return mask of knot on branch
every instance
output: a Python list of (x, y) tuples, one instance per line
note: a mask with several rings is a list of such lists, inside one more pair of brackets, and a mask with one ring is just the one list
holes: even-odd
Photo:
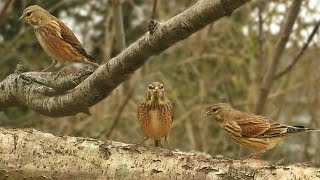
[(19, 62), (16, 67), (15, 72), (14, 70), (14, 74), (20, 74), (28, 71), (28, 69), (24, 66), (23, 65), (21, 62)]
[(160, 23), (156, 22), (158, 21), (152, 20), (149, 22), (148, 29), (149, 32), (152, 36), (157, 28), (157, 25)]
[(90, 75), (93, 73), (93, 70), (86, 68), (87, 69), (82, 69), (78, 72), (71, 73), (66, 75), (64, 75), (60, 72), (32, 72), (25, 74), (21, 74), (20, 77), (24, 80), (29, 82), (30, 83), (34, 83), (38, 85), (38, 87), (34, 88), (34, 91), (43, 95), (48, 96), (52, 96), (62, 94), (69, 90), (73, 89), (75, 87), (79, 84)]
[(224, 15), (227, 16), (231, 16), (234, 10), (234, 8), (232, 8), (232, 5), (233, 1), (231, 0), (229, 1), (223, 1), (221, 4), (222, 8), (224, 12)]

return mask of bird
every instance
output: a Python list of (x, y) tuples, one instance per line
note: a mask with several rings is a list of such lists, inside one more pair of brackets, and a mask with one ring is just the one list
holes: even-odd
[(313, 129), (307, 128), (303, 126), (293, 126), (281, 124), (270, 119), (266, 117), (254, 114), (239, 111), (235, 109), (230, 105), (226, 103), (216, 103), (211, 106), (209, 110), (206, 114), (209, 116), (219, 124), (231, 138), (234, 142), (243, 146), (244, 147), (251, 149), (255, 152), (248, 157), (256, 157), (262, 154), (268, 150), (274, 148), (278, 143), (283, 141), (287, 137), (294, 134), (303, 132), (314, 131), (320, 131), (320, 129)]
[(138, 121), (141, 128), (145, 137), (142, 143), (143, 143), (150, 138), (154, 141), (154, 146), (163, 148), (162, 140), (163, 138), (170, 149), (171, 147), (168, 141), (168, 137), (170, 132), (173, 120), (173, 109), (172, 105), (170, 101), (167, 97), (165, 93), (164, 86), (161, 82), (151, 82), (148, 86), (145, 96), (138, 104), (137, 115)]
[(41, 7), (37, 5), (32, 5), (25, 8), (19, 20), (19, 21), (23, 20), (27, 23), (32, 26), (38, 41), (44, 50), (52, 59), (51, 65), (41, 71), (46, 71), (52, 67), (52, 66), (56, 65), (58, 61), (64, 63), (77, 62), (81, 63), (88, 64), (94, 67), (99, 67), (97, 60), (86, 52), (83, 46), (71, 30), (61, 20), (57, 18)]

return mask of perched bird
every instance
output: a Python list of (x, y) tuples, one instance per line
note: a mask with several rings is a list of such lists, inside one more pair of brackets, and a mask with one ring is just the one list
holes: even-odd
[(288, 136), (297, 133), (311, 131), (320, 131), (320, 129), (313, 129), (307, 128), (303, 126), (295, 126), (283, 125), (273, 121), (265, 117), (253, 114), (243, 112), (236, 110), (228, 104), (224, 103), (218, 103), (213, 105), (207, 113), (207, 115), (211, 116), (226, 132), (235, 142), (257, 152), (252, 155), (254, 156), (259, 155), (267, 150), (272, 148), (278, 143), (285, 139)]
[(145, 137), (143, 143), (150, 138), (154, 140), (154, 145), (157, 147), (163, 147), (161, 141), (163, 137), (170, 149), (170, 145), (168, 141), (168, 136), (170, 132), (173, 119), (173, 111), (171, 103), (167, 97), (166, 97), (163, 84), (159, 82), (153, 82), (148, 85), (148, 88), (145, 97), (139, 102), (138, 107), (137, 115), (139, 123)]
[(19, 21), (23, 19), (29, 24), (33, 27), (36, 36), (40, 44), (45, 51), (52, 59), (52, 64), (48, 67), (41, 71), (46, 71), (53, 66), (59, 61), (65, 63), (74, 62), (78, 62), (82, 63), (89, 64), (95, 67), (99, 67), (99, 64), (96, 63), (96, 59), (88, 54), (84, 49), (83, 46), (71, 30), (60, 20), (48, 12), (44, 9), (37, 5), (33, 5), (28, 7), (23, 11), (22, 15), (19, 19)]

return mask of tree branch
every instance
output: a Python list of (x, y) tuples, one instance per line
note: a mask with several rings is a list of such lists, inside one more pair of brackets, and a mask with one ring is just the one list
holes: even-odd
[(93, 139), (77, 137), (67, 137), (69, 136), (58, 137), (31, 129), (17, 130), (19, 129), (6, 129), (0, 128), (0, 176), (9, 179), (41, 179), (45, 178), (52, 179), (122, 179), (186, 179), (256, 179), (258, 180), (272, 177), (272, 179), (315, 179), (319, 178), (319, 169), (314, 168), (303, 165), (277, 166), (271, 165), (266, 162), (250, 159), (241, 161), (235, 160), (218, 158), (202, 153), (187, 153), (157, 148), (145, 147), (138, 145), (121, 143), (110, 141), (100, 141)]
[(113, 0), (112, 3), (113, 10), (112, 8), (113, 14), (113, 18), (114, 28), (116, 29), (115, 34), (116, 41), (116, 45), (118, 52), (120, 52), (126, 48), (125, 34), (124, 29), (123, 21), (122, 4), (121, 6), (120, 0)]
[(263, 13), (265, 6), (266, 1), (259, 1), (257, 5), (258, 11), (258, 55), (257, 72), (257, 82), (261, 82), (263, 78), (264, 68), (265, 63), (264, 54), (264, 40), (263, 25), (264, 27)]
[(150, 21), (155, 20), (156, 16), (157, 4), (157, 0), (153, 0), (153, 4), (152, 9)]
[(121, 116), (124, 111), (125, 108), (129, 101), (132, 97), (134, 93), (134, 89), (132, 88), (128, 93), (123, 101), (120, 105), (117, 111), (113, 122), (111, 126), (105, 136), (106, 139), (110, 138), (111, 135), (113, 131), (118, 124), (118, 123), (120, 120)]
[(293, 0), (291, 6), (290, 6), (288, 14), (283, 23), (281, 29), (279, 36), (280, 34), (280, 36), (273, 50), (273, 53), (270, 66), (269, 67), (266, 74), (263, 79), (259, 93), (258, 99), (256, 105), (255, 113), (257, 114), (261, 114), (264, 108), (264, 106), (270, 90), (272, 86), (275, 74), (279, 63), (284, 51), (286, 45), (288, 41), (293, 28), (294, 23), (297, 17), (300, 10), (302, 0)]
[(8, 8), (13, 1), (14, 0), (6, 0), (3, 5), (0, 11), (0, 23), (5, 17), (5, 15)]
[[(130, 77), (130, 75), (145, 63), (149, 57), (160, 53), (177, 42), (186, 38), (207, 25), (231, 13), (236, 9), (250, 0), (226, 0), (222, 1), (214, 0), (210, 1), (206, 0), (200, 0), (189, 9), (163, 23), (158, 23), (153, 35), (147, 33), (131, 45), (118, 55), (97, 69), (94, 73), (73, 89), (63, 94), (56, 96), (46, 96), (38, 93), (34, 90), (39, 87), (33, 83), (27, 83), (22, 79), (20, 75), (15, 74), (8, 76), (5, 80), (0, 83), (0, 110), (10, 106), (15, 106), (20, 105), (29, 107), (40, 113), (53, 117), (74, 115), (80, 112), (88, 112), (88, 108), (106, 97), (121, 83)], [(38, 72), (34, 72), (34, 76), (40, 76), (44, 74)]]
[(302, 56), (306, 50), (309, 46), (309, 45), (317, 31), (318, 31), (320, 24), (320, 18), (319, 20), (315, 25), (311, 33), (307, 39), (307, 40), (304, 44), (302, 48), (301, 48), (299, 52), (294, 58), (290, 64), (276, 75), (275, 78), (279, 78), (281, 77), (290, 71), (295, 65)]

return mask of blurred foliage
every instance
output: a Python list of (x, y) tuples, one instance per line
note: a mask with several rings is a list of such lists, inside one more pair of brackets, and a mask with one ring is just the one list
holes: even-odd
[[(172, 146), (184, 151), (201, 151), (216, 155), (221, 155), (232, 158), (236, 158), (243, 154), (239, 146), (234, 144), (219, 127), (206, 116), (205, 112), (211, 104), (218, 102), (229, 102), (239, 109), (244, 111), (253, 112), (261, 82), (259, 78), (264, 74), (270, 61), (272, 52), (279, 35), (279, 28), (292, 1), (286, 0), (277, 1), (263, 2), (263, 54), (258, 53), (258, 13), (257, 6), (260, 1), (255, 1), (239, 9), (230, 17), (226, 17), (208, 26), (184, 40), (177, 43), (161, 54), (150, 59), (131, 79), (135, 93), (126, 106), (118, 124), (113, 131), (110, 139), (130, 143), (140, 142), (142, 138), (137, 122), (136, 113), (137, 104), (143, 96), (148, 83), (152, 81), (162, 81), (165, 85), (167, 94), (173, 103), (175, 111), (174, 127), (171, 132), (170, 140)], [(51, 60), (40, 47), (32, 30), (27, 24), (17, 21), (25, 7), (32, 4), (38, 4), (63, 20), (76, 34), (90, 53), (104, 63), (116, 55), (114, 36), (117, 30), (113, 28), (111, 3), (107, 0), (79, 1), (74, 0), (66, 1), (57, 0), (51, 1), (29, 0), (27, 1), (14, 1), (0, 25), (0, 63), (1, 69), (0, 78), (3, 79), (13, 72), (19, 61), (32, 70), (39, 70), (49, 65)], [(320, 127), (319, 95), (319, 72), (319, 32), (305, 54), (292, 71), (281, 78), (276, 80), (269, 96), (264, 115), (283, 123), (304, 125), (312, 127)], [(52, 118), (46, 117), (26, 108), (10, 108), (0, 113), (0, 125), (6, 127), (31, 127), (42, 131), (60, 135), (83, 136), (97, 138), (103, 138), (110, 128), (118, 110), (126, 96), (119, 86), (109, 97), (91, 108), (91, 116), (80, 114), (72, 117)], [(291, 137), (284, 143), (264, 154), (263, 159), (275, 162), (289, 163), (296, 162), (309, 162), (315, 165), (320, 166), (319, 142), (320, 134), (310, 133)], [(304, 1), (301, 11), (293, 32), (278, 69), (282, 69), (288, 65), (306, 40), (319, 16), (319, 5), (314, 5), (314, 1)], [(123, 4), (123, 10), (126, 40), (128, 45), (147, 32), (153, 1), (125, 0)], [(158, 2), (157, 17), (158, 21), (166, 21), (194, 4), (197, 0), (177, 1), (163, 0)], [(264, 61), (262, 69), (258, 67), (258, 62), (262, 55)]]

